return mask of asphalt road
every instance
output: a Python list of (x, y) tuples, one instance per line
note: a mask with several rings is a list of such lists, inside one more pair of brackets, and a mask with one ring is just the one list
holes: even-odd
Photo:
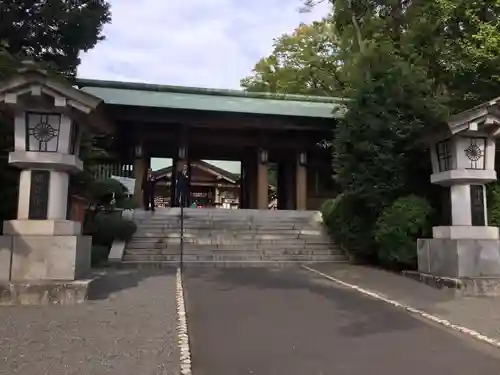
[(367, 297), (301, 269), (270, 270), (266, 269), (227, 269), (189, 268), (183, 273), (194, 375), (362, 375), (373, 374), (396, 375), (441, 375), (445, 374), (462, 375), (478, 374), (485, 375), (498, 375), (500, 370), (500, 350), (478, 342), (466, 336), (430, 323), (384, 303)]

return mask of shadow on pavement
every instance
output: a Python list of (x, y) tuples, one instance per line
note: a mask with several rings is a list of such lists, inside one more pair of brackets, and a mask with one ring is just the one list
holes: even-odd
[(137, 287), (141, 281), (151, 277), (155, 277), (167, 275), (175, 275), (176, 271), (175, 266), (166, 268), (151, 270), (129, 269), (112, 269), (114, 268), (95, 270), (97, 277), (90, 285), (88, 292), (88, 300), (103, 300), (108, 299), (110, 295), (118, 292), (124, 290)]
[[(297, 267), (290, 268), (276, 269), (259, 268), (219, 269), (214, 270), (199, 268), (187, 269), (185, 276), (188, 299), (190, 294), (194, 293), (195, 283), (190, 284), (189, 280), (199, 279), (206, 283), (215, 283), (218, 292), (228, 292), (243, 287), (247, 290), (279, 290), (283, 292), (279, 297), (283, 299), (283, 303), (287, 303), (287, 295), (296, 301), (288, 301), (290, 305), (304, 311), (305, 316), (308, 310), (319, 306), (307, 305), (311, 299), (306, 295), (310, 293), (320, 296), (334, 307), (335, 315), (330, 318), (336, 320), (337, 334), (350, 337), (360, 337), (388, 332), (415, 329), (421, 326), (422, 322), (415, 318), (381, 302), (353, 292), (334, 283)], [(246, 298), (244, 293), (240, 298)], [(270, 303), (277, 303), (276, 299)], [(296, 293), (301, 291), (306, 293)]]
[[(311, 266), (313, 269), (346, 282), (387, 296), (388, 298), (397, 300), (420, 309), (426, 309), (432, 306), (434, 314), (446, 313), (446, 310), (439, 309), (438, 305), (451, 301), (464, 298), (457, 295), (454, 290), (448, 288), (438, 289), (404, 276), (400, 273), (388, 271), (380, 268), (360, 265), (344, 264), (335, 264), (319, 263)], [(490, 297), (474, 297), (477, 298), (492, 298)]]

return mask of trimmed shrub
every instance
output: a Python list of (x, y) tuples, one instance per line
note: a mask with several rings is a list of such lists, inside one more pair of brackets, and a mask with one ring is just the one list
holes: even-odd
[(332, 199), (325, 200), (322, 204), (320, 210), (321, 211), (324, 225), (329, 229), (331, 223), (330, 223), (333, 210), (336, 204), (336, 199), (334, 198), (330, 198)]
[(126, 241), (130, 240), (137, 229), (136, 225), (133, 221), (125, 219), (121, 216), (121, 212), (117, 211), (112, 212), (100, 212), (95, 215), (94, 220), (92, 237), (93, 235), (93, 243), (110, 247), (115, 239), (118, 240)]
[(88, 189), (88, 194), (90, 199), (95, 203), (106, 207), (111, 205), (111, 202), (113, 198), (113, 193), (116, 202), (123, 202), (126, 198), (127, 190), (125, 186), (120, 182), (114, 179), (108, 179), (102, 180), (93, 181), (90, 185)]
[(114, 240), (119, 240), (126, 241), (130, 240), (137, 229), (136, 225), (133, 221), (123, 218), (120, 211), (87, 211), (83, 230), (84, 234), (92, 236), (92, 250), (91, 257), (93, 266), (100, 264), (108, 259), (109, 253)]
[(119, 208), (127, 210), (128, 209), (134, 209), (139, 207), (139, 205), (134, 201), (132, 197), (127, 197), (126, 199), (120, 200), (116, 202), (116, 208)]
[(488, 218), (488, 224), (494, 226), (500, 226), (500, 184), (496, 183), (492, 183), (487, 185), (487, 196)]
[(376, 256), (376, 250), (373, 245), (372, 232), (372, 226), (375, 221), (370, 211), (356, 195), (349, 193), (341, 193), (335, 199), (325, 202), (323, 206), (323, 221), (334, 238), (335, 242), (345, 251), (354, 257), (357, 261), (372, 261)]
[(109, 254), (110, 249), (106, 246), (93, 244), (92, 246), (91, 253), (91, 262), (92, 266), (96, 266), (103, 263), (103, 262), (107, 261)]
[(424, 198), (414, 195), (410, 195), (398, 199), (390, 206), (385, 209), (379, 217), (376, 223), (374, 233), (376, 242), (378, 246), (378, 257), (382, 265), (395, 269), (413, 269), (416, 265), (416, 239), (420, 237), (424, 237), (429, 234), (432, 221), (432, 208), (429, 202)]

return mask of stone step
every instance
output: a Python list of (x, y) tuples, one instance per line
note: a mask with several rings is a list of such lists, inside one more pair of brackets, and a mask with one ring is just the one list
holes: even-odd
[[(261, 253), (278, 254), (296, 253), (297, 254), (301, 253), (305, 254), (309, 253), (322, 254), (340, 254), (343, 252), (334, 246), (328, 247), (327, 246), (321, 247), (294, 247), (290, 246), (288, 247), (262, 247), (258, 248), (254, 247), (253, 248), (249, 247), (245, 248), (237, 247), (201, 248), (193, 247), (184, 247), (183, 251), (186, 253), (200, 254), (205, 253), (211, 254), (220, 253), (251, 252)], [(180, 246), (168, 246), (170, 247), (158, 248), (146, 248), (128, 247), (124, 250), (128, 254), (177, 254), (181, 252)]]
[[(265, 266), (286, 264), (293, 265), (318, 262), (342, 262), (347, 259), (338, 248), (330, 240), (329, 236), (318, 221), (318, 213), (313, 211), (308, 212), (298, 211), (269, 211), (247, 210), (230, 211), (213, 209), (186, 209), (184, 218), (183, 245), (183, 262), (188, 265), (241, 266)], [(133, 217), (139, 228), (126, 247), (122, 265), (135, 268), (150, 267), (158, 268), (177, 265), (181, 259), (180, 235), (180, 210), (175, 208), (166, 210), (160, 209), (153, 214), (138, 210)]]
[[(221, 220), (230, 221), (228, 220), (239, 221), (251, 221), (274, 222), (278, 221), (283, 222), (316, 222), (321, 221), (321, 217), (315, 216), (292, 217), (257, 215), (194, 215), (190, 213), (184, 214), (183, 219), (186, 221), (200, 221)], [(160, 215), (156, 213), (156, 214), (148, 216), (133, 216), (133, 220), (146, 222), (148, 221), (152, 222), (165, 221), (173, 221), (180, 220), (181, 216), (180, 214), (172, 215)]]
[[(201, 255), (183, 254), (183, 261), (243, 261), (247, 262), (260, 261), (314, 261), (318, 262), (331, 261), (340, 261), (345, 259), (345, 257), (341, 255), (264, 255), (249, 253), (248, 254), (236, 255), (219, 255), (211, 254)], [(148, 255), (134, 256), (125, 254), (123, 261), (165, 262), (180, 261), (180, 255)]]
[(151, 261), (147, 262), (141, 261), (125, 261), (113, 263), (112, 267), (116, 268), (125, 269), (148, 269), (146, 270), (152, 269), (175, 268), (179, 267), (179, 259), (174, 261), (165, 261), (161, 262)]
[[(274, 223), (278, 222), (287, 223), (312, 222), (317, 222), (318, 220), (311, 217), (279, 217), (245, 216), (230, 215), (226, 216), (214, 216), (208, 215), (202, 216), (184, 215), (183, 219), (186, 222), (192, 221), (205, 222), (217, 221), (250, 222), (263, 222)], [(134, 217), (133, 220), (140, 222), (179, 222), (181, 217), (180, 215), (161, 216), (155, 215), (150, 217)]]
[[(279, 256), (283, 255), (298, 256), (345, 256), (341, 251), (334, 249), (297, 250), (293, 249), (281, 249), (245, 250), (234, 249), (230, 250), (205, 251), (192, 249), (185, 249), (182, 254), (195, 255), (213, 255), (228, 256), (239, 255), (254, 254), (260, 256)], [(151, 256), (163, 256), (178, 255), (181, 253), (180, 249), (164, 249), (161, 251), (153, 250), (143, 251), (139, 251), (136, 249), (129, 249), (125, 251), (124, 256), (142, 257)]]
[[(271, 249), (284, 248), (294, 248), (298, 249), (305, 248), (322, 248), (334, 246), (331, 242), (318, 243), (314, 244), (306, 242), (296, 241), (291, 242), (289, 241), (263, 242), (246, 242), (242, 243), (236, 242), (231, 243), (231, 242), (208, 243), (194, 243), (184, 242), (183, 245), (186, 248), (190, 248), (211, 250), (228, 248), (227, 249), (236, 249), (240, 248), (245, 250), (252, 249), (263, 249), (267, 248)], [(176, 244), (171, 244), (165, 247), (180, 246), (180, 243)]]
[[(238, 230), (218, 229), (220, 228), (205, 230), (191, 230), (188, 228), (184, 228), (183, 233), (187, 233), (191, 235), (200, 235), (213, 237), (217, 235), (238, 234), (275, 234), (279, 235), (290, 234), (297, 234), (312, 236), (327, 235), (324, 230), (316, 229), (290, 229), (278, 230), (256, 229), (244, 229)], [(175, 230), (167, 229), (143, 228), (139, 227), (135, 233), (134, 236), (149, 235), (147, 236), (156, 235), (161, 236), (169, 234), (177, 234), (182, 233), (180, 229)]]
[[(257, 230), (269, 230), (306, 229), (318, 229), (323, 227), (316, 225), (312, 225), (308, 223), (262, 223), (242, 222), (240, 223), (232, 221), (225, 222), (212, 222), (208, 223), (188, 222), (183, 223), (184, 228), (201, 229), (205, 230), (210, 229), (227, 229), (225, 230), (240, 228), (245, 229), (245, 228)], [(178, 222), (145, 223), (135, 222), (139, 228), (158, 229), (180, 229), (182, 223)]]
[[(309, 247), (334, 246), (334, 243), (325, 239), (314, 241), (307, 240), (292, 237), (290, 238), (281, 238), (265, 241), (261, 238), (241, 240), (242, 239), (217, 239), (200, 241), (200, 240), (184, 238), (183, 242), (184, 246), (205, 247), (243, 247), (241, 248), (255, 247)], [(162, 247), (179, 246), (181, 242), (180, 238), (164, 240), (160, 239), (149, 242), (143, 242), (138, 238), (137, 238), (127, 244), (128, 247), (148, 248), (149, 247)]]
[[(241, 229), (264, 230), (278, 230), (276, 231), (285, 230), (292, 230), (303, 229), (318, 230), (324, 227), (320, 225), (312, 225), (308, 223), (281, 224), (271, 223), (267, 224), (255, 223), (244, 223), (224, 222), (216, 223), (218, 222), (208, 223), (189, 223), (185, 222), (182, 227), (197, 230), (210, 230), (214, 229), (227, 230)], [(176, 229), (180, 230), (180, 223), (136, 223), (138, 228), (157, 229)]]
[[(322, 233), (312, 234), (296, 232), (297, 233), (265, 233), (239, 232), (217, 233), (202, 233), (184, 232), (182, 235), (185, 241), (191, 241), (198, 240), (199, 242), (216, 241), (229, 241), (233, 240), (244, 241), (268, 240), (279, 241), (279, 240), (288, 241), (294, 240), (315, 241), (328, 240), (328, 236)], [(161, 234), (149, 232), (136, 232), (131, 240), (136, 240), (143, 242), (158, 240), (180, 239), (182, 234), (177, 232), (163, 233)]]
[[(182, 238), (184, 243), (188, 243), (204, 245), (211, 244), (238, 244), (244, 247), (246, 244), (261, 243), (268, 243), (272, 244), (279, 243), (298, 243), (319, 244), (330, 243), (332, 242), (323, 237), (312, 238), (292, 236), (268, 236), (229, 237), (211, 237), (213, 238), (186, 237)], [(180, 237), (164, 237), (150, 236), (148, 237), (135, 237), (128, 243), (145, 243), (150, 244), (163, 243), (167, 244), (178, 243), (181, 241)]]
[[(183, 228), (185, 229), (181, 232), (191, 237), (211, 237), (222, 236), (222, 237), (247, 235), (266, 235), (279, 236), (284, 235), (321, 236), (328, 236), (327, 232), (322, 230), (306, 229), (270, 230), (256, 230), (251, 228), (239, 229), (236, 230), (232, 229), (223, 229), (217, 228), (205, 229)], [(149, 236), (156, 235), (159, 237), (169, 236), (174, 237), (180, 235), (181, 231), (179, 228), (173, 229), (161, 229), (143, 228), (139, 227), (133, 235), (140, 236)]]
[[(300, 237), (292, 235), (286, 236), (256, 235), (258, 236), (222, 237), (192, 237), (184, 236), (183, 242), (186, 243), (205, 245), (210, 244), (237, 244), (243, 246), (247, 244), (260, 243), (267, 243), (271, 244), (282, 243), (296, 243), (319, 244), (332, 243), (327, 238), (319, 236), (315, 238), (300, 236)], [(180, 243), (181, 239), (177, 236), (161, 237), (154, 236), (144, 237), (139, 236), (134, 238), (128, 243), (150, 243), (148, 244), (163, 243), (167, 244), (176, 243)]]
[[(186, 247), (182, 250), (184, 254), (237, 254), (256, 253), (269, 255), (274, 254), (308, 255), (318, 254), (319, 255), (332, 255), (343, 254), (338, 248), (330, 248), (326, 247), (322, 248), (273, 248), (249, 249), (229, 248), (203, 249), (190, 247)], [(151, 248), (147, 249), (141, 248), (128, 248), (125, 250), (125, 254), (130, 255), (172, 255), (179, 254), (181, 251), (180, 247), (168, 247), (170, 248), (157, 249)]]
[[(303, 210), (299, 211), (295, 210), (270, 210), (248, 209), (229, 210), (217, 208), (205, 208), (201, 209), (199, 208), (194, 209), (190, 208), (184, 208), (183, 212), (186, 214), (197, 215), (199, 216), (204, 215), (217, 215), (246, 216), (250, 215), (267, 216), (292, 217), (305, 216), (311, 216), (317, 214), (319, 211), (311, 210)], [(160, 216), (167, 216), (180, 213), (182, 208), (178, 207), (172, 207), (170, 208), (160, 208), (155, 212), (146, 211), (139, 209), (134, 210), (134, 214), (141, 216), (151, 216), (155, 215)]]
[[(332, 242), (325, 239), (319, 239), (314, 241), (297, 239), (295, 241), (291, 240), (246, 240), (224, 239), (201, 240), (197, 239), (185, 239), (183, 242), (184, 246), (188, 246), (214, 248), (224, 247), (233, 248), (259, 248), (272, 247), (270, 248), (280, 247), (284, 248), (289, 247), (304, 248), (329, 247), (333, 245)], [(160, 239), (145, 242), (133, 240), (127, 244), (127, 248), (137, 248), (141, 249), (154, 248), (165, 248), (177, 246), (180, 246), (181, 241), (178, 239)]]
[[(271, 268), (295, 267), (302, 265), (321, 263), (345, 263), (347, 260), (340, 260), (338, 261), (319, 262), (313, 261), (303, 261), (299, 262), (295, 261), (260, 261), (252, 262), (230, 261), (207, 261), (203, 262), (199, 261), (183, 261), (183, 267), (196, 267), (235, 268), (262, 267)], [(177, 268), (181, 262), (177, 261), (171, 261), (159, 262), (153, 261), (149, 262), (137, 261), (124, 261), (126, 262), (116, 263), (112, 267), (130, 269), (152, 269), (173, 268)]]
[[(202, 233), (211, 232), (232, 232), (236, 231), (253, 232), (262, 232), (266, 233), (273, 232), (289, 232), (306, 231), (325, 232), (324, 227), (301, 226), (293, 227), (280, 228), (268, 227), (234, 227), (223, 225), (218, 226), (202, 228), (204, 227), (194, 227), (184, 226), (183, 229), (185, 231), (198, 232)], [(138, 230), (142, 230), (162, 232), (164, 231), (173, 232), (180, 232), (181, 229), (180, 226), (172, 227), (161, 227), (141, 226), (137, 226)]]
[[(255, 210), (254, 211), (248, 210), (197, 210), (183, 209), (183, 215), (191, 217), (204, 217), (208, 216), (215, 217), (251, 217), (270, 218), (277, 217), (282, 219), (293, 218), (312, 218), (317, 217), (319, 213), (316, 211), (291, 211), (287, 213), (283, 211), (275, 211), (267, 210), (269, 211)], [(169, 210), (171, 211), (158, 210), (155, 212), (148, 212), (140, 213), (134, 212), (134, 218), (153, 218), (177, 216), (181, 214), (181, 209), (176, 210)]]
[[(190, 213), (185, 213), (183, 217), (186, 220), (250, 220), (255, 221), (259, 220), (264, 221), (268, 221), (277, 220), (285, 222), (296, 221), (318, 221), (319, 217), (315, 215), (303, 216), (291, 216), (269, 215), (236, 215), (232, 214), (228, 215), (214, 215), (210, 214), (206, 215), (198, 215)], [(133, 216), (133, 220), (157, 221), (166, 220), (177, 220), (181, 218), (181, 214), (163, 215), (156, 213), (148, 216)]]
[[(317, 242), (313, 243), (308, 241), (302, 241), (299, 240), (295, 241), (240, 241), (230, 241), (196, 242), (184, 241), (182, 246), (203, 249), (209, 249), (226, 248), (230, 249), (237, 248), (247, 249), (270, 248), (316, 248), (335, 247), (334, 243), (325, 241), (323, 242)], [(131, 242), (127, 244), (127, 248), (136, 248), (140, 249), (157, 248), (163, 248), (180, 247), (181, 241), (179, 240), (175, 242), (173, 241), (166, 242), (162, 241), (158, 241), (154, 243)]]
[[(222, 219), (233, 218), (237, 220), (242, 219), (258, 219), (265, 220), (278, 219), (286, 221), (287, 220), (317, 220), (322, 216), (319, 214), (311, 214), (293, 215), (267, 214), (262, 212), (242, 214), (235, 211), (229, 212), (207, 212), (201, 213), (198, 211), (183, 211), (184, 218), (199, 219), (205, 219), (209, 218)], [(176, 218), (182, 217), (180, 211), (174, 213), (164, 214), (158, 211), (157, 212), (144, 215), (133, 215), (133, 218), (139, 220), (156, 220)]]
[[(251, 223), (261, 223), (265, 224), (280, 223), (286, 223), (290, 224), (297, 223), (309, 223), (313, 224), (317, 223), (321, 223), (322, 219), (308, 218), (300, 218), (264, 217), (239, 217), (235, 216), (219, 217), (213, 216), (195, 217), (187, 215), (184, 215), (183, 219), (185, 223), (194, 222), (206, 223), (211, 222), (229, 222), (242, 223), (246, 222)], [(137, 222), (144, 223), (163, 223), (181, 222), (181, 215), (178, 216), (160, 217), (156, 216), (148, 218), (141, 218), (133, 217), (132, 219)]]

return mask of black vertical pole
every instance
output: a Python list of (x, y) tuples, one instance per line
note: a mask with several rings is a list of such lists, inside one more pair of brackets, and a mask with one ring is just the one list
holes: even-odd
[(180, 197), (180, 248), (180, 264), (181, 272), (183, 269), (183, 256), (184, 236), (184, 201), (182, 195), (185, 193), (181, 191), (179, 195)]

